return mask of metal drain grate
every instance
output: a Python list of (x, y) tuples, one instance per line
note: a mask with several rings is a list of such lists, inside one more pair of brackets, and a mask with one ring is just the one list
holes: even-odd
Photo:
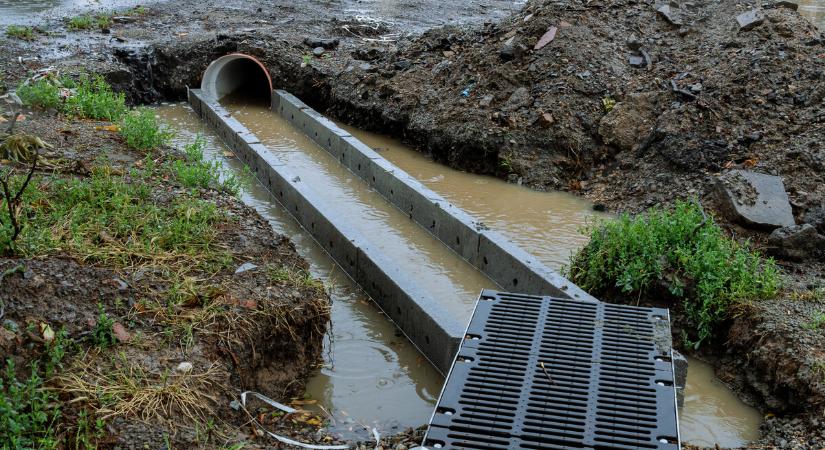
[(538, 449), (679, 449), (668, 310), (643, 308), (584, 301), (486, 291), (482, 293), (431, 421), (424, 444), (428, 448), (496, 449), (513, 448)]

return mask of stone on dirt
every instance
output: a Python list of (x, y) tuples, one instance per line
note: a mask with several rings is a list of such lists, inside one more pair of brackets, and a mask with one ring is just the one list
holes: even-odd
[(664, 4), (656, 5), (656, 11), (669, 23), (673, 25), (680, 26), (684, 23), (679, 16), (678, 8), (673, 8), (670, 4), (666, 3)]
[(329, 50), (335, 49), (339, 44), (339, 39), (326, 39), (310, 37), (304, 38), (304, 44), (312, 48), (322, 47), (323, 48)]
[(739, 222), (744, 225), (760, 228), (772, 229), (794, 225), (795, 223), (790, 203), (781, 177), (743, 170), (733, 170), (719, 177), (717, 186), (723, 211), (730, 218)]
[(175, 372), (182, 373), (188, 373), (192, 371), (193, 369), (193, 364), (190, 362), (185, 361), (180, 363), (179, 363), (177, 367), (175, 368)]
[(737, 16), (736, 19), (739, 26), (740, 31), (748, 31), (753, 29), (760, 25), (764, 22), (764, 16), (757, 10), (751, 10)]
[(256, 269), (258, 266), (252, 263), (248, 262), (246, 262), (240, 266), (236, 269), (235, 274), (239, 274), (248, 271)]
[(609, 113), (603, 116), (599, 122), (598, 133), (606, 144), (617, 146), (621, 150), (631, 150), (635, 145), (648, 137), (652, 131), (656, 122), (655, 107), (659, 94), (654, 92), (636, 93), (626, 96), (624, 100), (616, 104)]
[(629, 58), (629, 63), (632, 67), (641, 68), (645, 67), (647, 65), (644, 58), (642, 56), (632, 55)]
[(313, 50), (313, 55), (317, 57), (321, 57), (325, 52), (325, 50), (323, 47), (319, 46), (320, 47), (315, 47)]
[(542, 48), (554, 40), (558, 29), (554, 26), (550, 26), (546, 32), (541, 37), (535, 45), (533, 50), (538, 50)]
[(504, 61), (509, 61), (519, 59), (523, 54), (526, 49), (517, 38), (518, 37), (513, 36), (505, 42), (499, 52), (500, 59)]
[(818, 234), (816, 229), (811, 225), (806, 223), (801, 225), (794, 225), (777, 229), (772, 232), (768, 239), (769, 249), (769, 253), (780, 258), (796, 261), (802, 261), (816, 256), (816, 254), (825, 251), (825, 236)]

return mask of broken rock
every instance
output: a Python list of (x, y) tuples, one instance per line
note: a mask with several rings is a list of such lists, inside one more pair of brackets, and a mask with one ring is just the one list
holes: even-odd
[(777, 176), (742, 170), (733, 170), (719, 177), (717, 185), (720, 203), (723, 211), (729, 218), (747, 226), (752, 226), (757, 228), (772, 229), (794, 225), (794, 220), (790, 203), (781, 178)]
[(519, 59), (523, 54), (526, 49), (515, 36), (507, 40), (502, 47), (499, 52), (500, 58), (504, 61), (509, 61)]
[(783, 259), (798, 261), (802, 261), (808, 259), (825, 252), (825, 236), (818, 234), (816, 228), (809, 224), (802, 224), (779, 228), (773, 231), (768, 238), (769, 250), (770, 254)]
[(764, 16), (757, 10), (751, 10), (737, 16), (736, 20), (739, 26), (740, 31), (748, 31), (753, 29), (760, 25), (764, 22)]
[(656, 11), (669, 23), (673, 25), (680, 26), (684, 23), (681, 19), (678, 8), (671, 7), (671, 5), (667, 3), (656, 5)]

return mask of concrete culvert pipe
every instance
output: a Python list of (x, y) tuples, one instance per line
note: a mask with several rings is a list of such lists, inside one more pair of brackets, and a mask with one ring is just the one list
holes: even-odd
[(263, 64), (252, 56), (238, 53), (223, 56), (212, 62), (207, 68), (202, 78), (201, 90), (210, 96), (218, 100), (228, 95), (238, 96), (248, 101), (254, 101), (269, 104), (273, 89), (271, 77)]

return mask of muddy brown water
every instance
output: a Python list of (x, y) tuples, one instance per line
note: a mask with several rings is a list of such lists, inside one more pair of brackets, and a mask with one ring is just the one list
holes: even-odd
[[(306, 395), (332, 414), (331, 431), (351, 439), (370, 439), (368, 428), (375, 427), (382, 434), (427, 423), (444, 379), (370, 302), (368, 298), (258, 182), (252, 182), (242, 195), (244, 200), (270, 221), (275, 231), (290, 236), (301, 254), (311, 263), (312, 273), (329, 285), (333, 302), (331, 325), (325, 344), (323, 368), (308, 383)], [(378, 238), (384, 250), (395, 255), (397, 261), (449, 303), (450, 311), (466, 320), (479, 289), (495, 284), (432, 238), (301, 133), (264, 107), (229, 103), (226, 107), (302, 178), (347, 211), (366, 236)], [(558, 267), (587, 240), (577, 231), (595, 216), (589, 203), (564, 193), (540, 193), (491, 178), (459, 172), (438, 164), (390, 138), (347, 128), (394, 163), (446, 198), (485, 221), (489, 226), (503, 232), (551, 266)], [(718, 443), (723, 446), (739, 446), (757, 438), (760, 416), (714, 378), (709, 365), (691, 360), (685, 406), (680, 412), (682, 440), (699, 444)], [(229, 151), (184, 103), (159, 107), (157, 113), (177, 130), (176, 144), (185, 145), (201, 134), (207, 143), (207, 156), (222, 161), (229, 172), (242, 173), (241, 163), (223, 153)]]
[(818, 25), (821, 30), (825, 30), (825, 0), (801, 0), (799, 3), (799, 10), (800, 14), (808, 18)]

